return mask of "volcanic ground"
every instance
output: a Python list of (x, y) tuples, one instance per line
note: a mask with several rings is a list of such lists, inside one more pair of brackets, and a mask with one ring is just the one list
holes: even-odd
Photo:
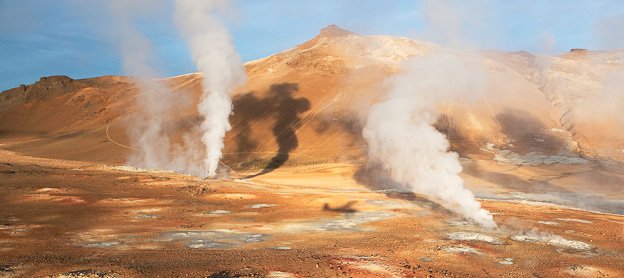
[[(315, 38), (285, 52), (245, 64), (248, 83), (233, 94), (232, 130), (226, 136), (220, 179), (205, 179), (163, 170), (149, 170), (127, 166), (127, 158), (140, 149), (126, 135), (137, 109), (134, 100), (142, 93), (131, 78), (108, 76), (77, 80), (64, 76), (45, 77), (33, 84), (22, 86), (0, 93), (0, 277), (170, 277), (175, 276), (210, 277), (624, 277), (624, 145), (618, 120), (592, 122), (580, 116), (593, 96), (582, 94), (594, 86), (597, 73), (621, 66), (621, 53), (581, 51), (548, 58), (553, 67), (547, 70), (536, 70), (536, 56), (526, 53), (482, 53), (490, 72), (508, 81), (472, 104), (452, 103), (443, 107), (436, 128), (447, 136), (463, 167), (462, 177), (484, 207), (492, 213), (499, 228), (488, 230), (462, 219), (429, 196), (415, 194), (391, 182), (380, 172), (368, 165), (357, 107), (378, 100), (384, 79), (397, 72), (401, 61), (413, 56), (425, 55), (437, 45), (400, 38), (381, 36), (361, 36), (330, 25)], [(173, 134), (201, 122), (194, 107), (201, 89), (201, 74), (189, 74), (162, 80), (177, 94), (188, 97), (188, 103), (173, 116), (167, 130)], [(501, 97), (501, 88), (514, 92)], [(557, 85), (579, 91), (558, 89)]]
[[(289, 167), (255, 178), (244, 179), (245, 172), (231, 173), (231, 179), (207, 180), (175, 173), (142, 170), (129, 167), (30, 157), (2, 150), (0, 220), (0, 249), (2, 261), (1, 277), (38, 276), (79, 277), (173, 276), (181, 274), (215, 277), (422, 277), (426, 276), (485, 277), (543, 277), (566, 276), (591, 277), (618, 277), (624, 275), (624, 217), (616, 214), (593, 212), (544, 203), (507, 200), (481, 200), (484, 207), (494, 213), (499, 229), (486, 230), (458, 218), (424, 196), (368, 187), (352, 178), (359, 167), (347, 164), (330, 164)], [(3, 148), (12, 144), (4, 140)]]

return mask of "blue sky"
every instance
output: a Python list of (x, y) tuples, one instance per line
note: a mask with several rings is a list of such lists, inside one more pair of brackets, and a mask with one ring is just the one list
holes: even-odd
[[(245, 61), (256, 59), (291, 48), (315, 36), (322, 27), (332, 23), (361, 34), (383, 34), (403, 36), (445, 44), (454, 44), (456, 39), (473, 48), (515, 51), (524, 50), (536, 53), (561, 53), (573, 48), (607, 49), (624, 48), (624, 1), (508, 0), (460, 0), (434, 1), (396, 0), (392, 1), (354, 0), (237, 0), (235, 11), (227, 15), (227, 23), (233, 35), (237, 49)], [(34, 82), (42, 76), (63, 74), (77, 79), (102, 75), (123, 75), (120, 57), (114, 42), (105, 33), (116, 31), (109, 28), (110, 17), (107, 13), (107, 1), (91, 0), (0, 0), (0, 90)], [(172, 0), (146, 1), (136, 21), (139, 29), (151, 39), (161, 75), (170, 76), (195, 71), (183, 41), (178, 35), (171, 20)]]

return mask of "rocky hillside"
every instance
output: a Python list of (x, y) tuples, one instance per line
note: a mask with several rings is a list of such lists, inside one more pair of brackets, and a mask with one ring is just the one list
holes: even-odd
[[(245, 64), (249, 82), (234, 95), (234, 112), (231, 118), (233, 128), (226, 138), (225, 162), (234, 167), (249, 167), (264, 164), (277, 153), (287, 154), (283, 159), (291, 164), (333, 161), (362, 162), (366, 147), (361, 137), (362, 120), (369, 106), (383, 96), (387, 89), (386, 78), (401, 72), (401, 63), (411, 57), (428, 55), (433, 51), (446, 51), (434, 44), (387, 36), (361, 36), (332, 25), (322, 29), (318, 36), (292, 49)], [(555, 57), (536, 56), (525, 52), (481, 52), (486, 75), (495, 81), (488, 85), (483, 95), (470, 102), (449, 103), (441, 106), (437, 127), (450, 138), (454, 149), (466, 157), (497, 160), (505, 163), (522, 164), (581, 163), (594, 158), (624, 161), (624, 123), (616, 111), (624, 106), (615, 76), (622, 71), (622, 52), (577, 51)], [(31, 85), (14, 88), (0, 94), (0, 137), (14, 138), (16, 143), (9, 147), (16, 151), (41, 156), (122, 164), (133, 148), (126, 135), (137, 109), (134, 99), (140, 92), (131, 78), (108, 76), (78, 80), (63, 76), (46, 77)], [(163, 80), (183, 102), (167, 130), (173, 133), (193, 127), (200, 122), (195, 106), (200, 92), (201, 74), (188, 74)]]

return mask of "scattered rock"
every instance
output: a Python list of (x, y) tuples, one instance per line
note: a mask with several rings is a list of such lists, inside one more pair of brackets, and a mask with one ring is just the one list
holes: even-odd
[(2, 273), (13, 272), (12, 267), (9, 265), (0, 265), (0, 273)]
[(579, 277), (610, 277), (604, 273), (600, 269), (593, 267), (589, 266), (577, 265), (573, 265), (564, 269), (564, 273), (565, 273), (572, 276)]
[(68, 272), (57, 275), (52, 276), (52, 277), (57, 278), (72, 278), (76, 277), (95, 278), (99, 278), (114, 277), (104, 272), (87, 269), (85, 270), (80, 270)]
[(242, 277), (257, 278), (266, 277), (265, 275), (255, 272), (250, 272), (249, 270), (246, 269), (242, 270), (232, 271), (228, 270), (216, 272), (206, 277), (209, 278), (237, 278)]

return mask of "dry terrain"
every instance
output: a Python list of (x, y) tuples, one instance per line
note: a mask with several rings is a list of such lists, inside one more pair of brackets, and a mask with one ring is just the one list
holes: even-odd
[[(454, 215), (431, 198), (406, 191), (366, 164), (366, 145), (361, 136), (362, 118), (369, 104), (380, 98), (385, 78), (400, 71), (400, 62), (412, 56), (425, 55), (439, 46), (407, 39), (382, 36), (360, 36), (330, 25), (316, 37), (288, 51), (245, 64), (249, 82), (235, 93), (232, 129), (226, 136), (222, 178), (208, 180), (173, 172), (128, 167), (125, 160), (140, 149), (127, 137), (138, 108), (134, 101), (141, 93), (132, 78), (108, 76), (76, 80), (63, 76), (46, 77), (37, 82), (0, 93), (0, 277), (169, 277), (173, 276), (210, 277), (624, 277), (624, 130), (618, 118), (587, 117), (586, 105), (599, 98), (593, 92), (599, 73), (620, 70), (622, 53), (577, 51), (555, 57), (539, 57), (526, 53), (482, 53), (488, 73), (507, 82), (489, 88), (482, 98), (470, 103), (450, 103), (443, 106), (436, 127), (448, 137), (464, 168), (462, 176), (484, 207), (493, 213), (499, 228), (487, 231)], [(188, 74), (163, 80), (183, 102), (166, 129), (174, 135), (201, 122), (195, 107), (200, 91), (201, 74)], [(540, 67), (548, 59), (549, 68)]]

